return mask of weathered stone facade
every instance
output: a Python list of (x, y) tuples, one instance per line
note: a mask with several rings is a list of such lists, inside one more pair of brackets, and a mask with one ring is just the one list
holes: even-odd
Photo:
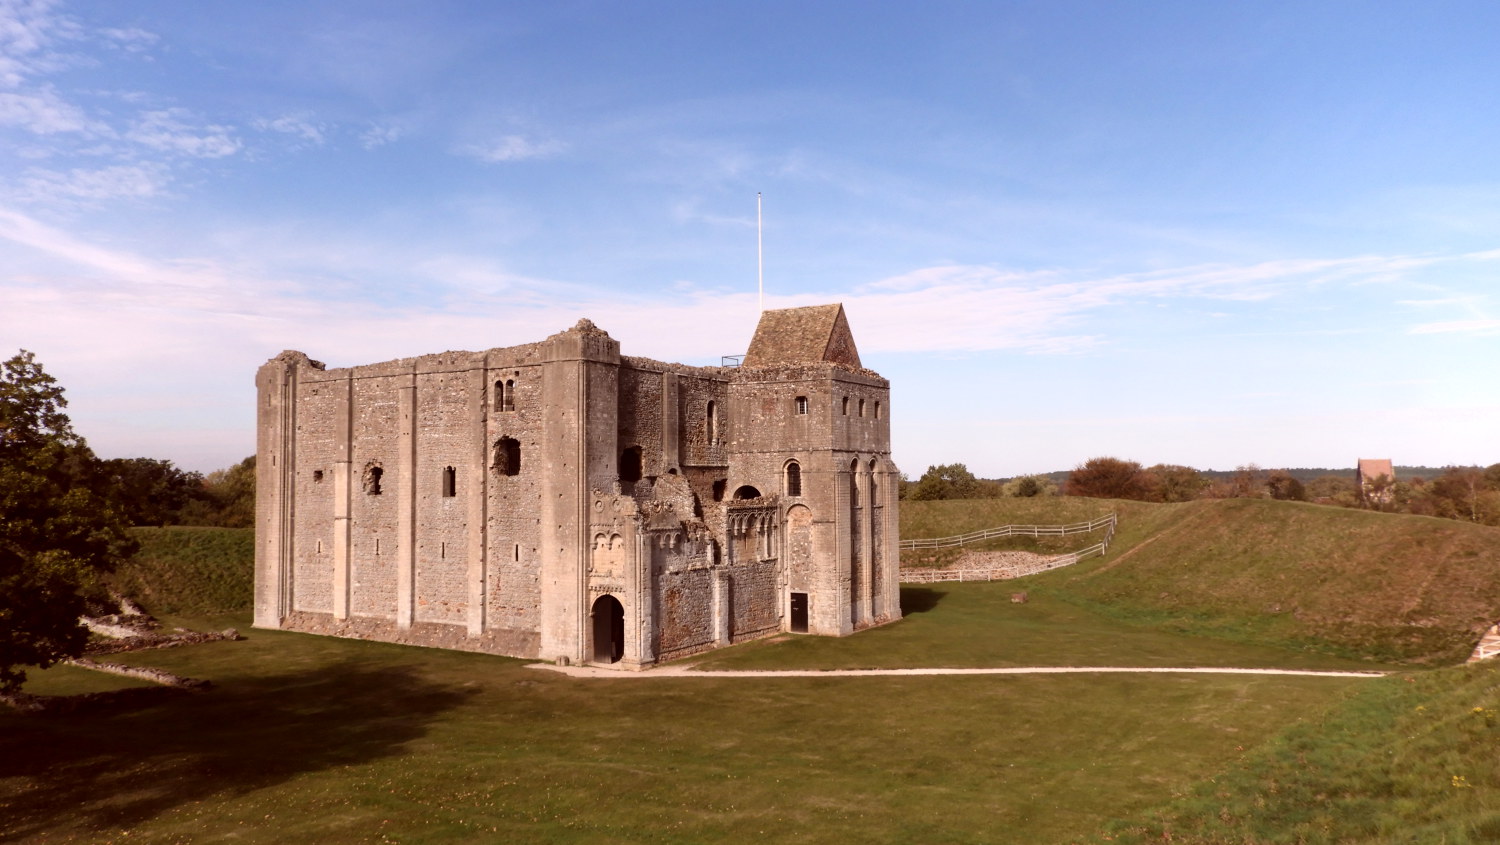
[(284, 352), (258, 370), (256, 626), (531, 657), (641, 667), (781, 630), (838, 636), (898, 619), (897, 472), (889, 457), (889, 382), (862, 368), (841, 305), (765, 311), (742, 367), (691, 367), (620, 355), (618, 342), (586, 320), (541, 342), (477, 352), (451, 352), (330, 371), (300, 352)]

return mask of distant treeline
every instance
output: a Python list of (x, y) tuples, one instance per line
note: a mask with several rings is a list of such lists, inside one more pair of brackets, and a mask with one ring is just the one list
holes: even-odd
[(166, 460), (139, 458), (98, 460), (94, 472), (96, 489), (120, 509), (130, 524), (138, 526), (184, 525), (240, 528), (253, 526), (255, 502), (255, 457), (251, 456), (233, 466), (206, 474), (182, 470)]
[(1500, 465), (1442, 467), (1397, 466), (1394, 479), (1381, 476), (1362, 487), (1356, 482), (1354, 469), (1299, 468), (1265, 469), (1251, 463), (1231, 471), (1201, 471), (1187, 466), (1159, 464), (1145, 468), (1137, 462), (1098, 456), (1068, 471), (993, 480), (975, 478), (963, 464), (930, 466), (918, 481), (902, 481), (901, 496), (913, 500), (1063, 495), (1170, 503), (1199, 499), (1268, 498), (1456, 519), (1500, 527)]

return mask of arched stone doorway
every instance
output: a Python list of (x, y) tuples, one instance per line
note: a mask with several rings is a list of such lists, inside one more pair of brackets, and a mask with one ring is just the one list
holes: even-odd
[(593, 622), (593, 639), (592, 660), (596, 663), (617, 663), (624, 655), (624, 613), (623, 606), (614, 596), (605, 594), (595, 601), (590, 612)]

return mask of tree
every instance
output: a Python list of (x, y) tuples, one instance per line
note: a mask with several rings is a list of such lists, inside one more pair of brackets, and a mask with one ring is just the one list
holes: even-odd
[(181, 524), (238, 528), (253, 527), (255, 511), (255, 477), (256, 457), (252, 455), (230, 468), (214, 471), (201, 480), (201, 491), (184, 506), (179, 515)]
[(962, 462), (954, 464), (931, 466), (908, 492), (908, 498), (912, 500), (928, 500), (973, 498), (979, 491), (980, 483)]
[(1095, 457), (1078, 466), (1070, 473), (1065, 489), (1066, 495), (1099, 498), (1111, 498), (1144, 500), (1149, 498), (1148, 480), (1140, 464), (1111, 457)]
[(95, 577), (135, 550), (121, 511), (100, 492), (102, 475), (98, 461), (64, 414), (63, 390), (28, 351), (23, 350), (0, 365), (0, 691), (13, 691), (26, 679), (22, 666), (46, 666), (81, 653), (88, 634), (78, 621), (85, 609), (85, 591), (95, 584)]
[(174, 525), (181, 521), (180, 513), (189, 502), (207, 495), (202, 474), (177, 469), (170, 461), (145, 458), (101, 460), (100, 467), (109, 485), (111, 496), (132, 525)]
[(1158, 464), (1145, 470), (1148, 488), (1152, 491), (1152, 501), (1172, 503), (1190, 501), (1198, 498), (1211, 483), (1195, 469), (1187, 466)]
[(1057, 487), (1051, 480), (1044, 476), (1034, 475), (1016, 477), (1002, 486), (1002, 496), (1019, 498), (1045, 496), (1052, 496), (1057, 494)]
[(1271, 471), (1265, 483), (1266, 489), (1274, 500), (1307, 501), (1307, 494), (1305, 485), (1284, 469), (1279, 469)]

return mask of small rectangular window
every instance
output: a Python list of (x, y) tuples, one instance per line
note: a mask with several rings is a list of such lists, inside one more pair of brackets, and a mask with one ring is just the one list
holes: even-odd
[(809, 410), (808, 400), (806, 396), (797, 396), (794, 401), (794, 405), (795, 413), (799, 415), (804, 415), (808, 414)]

